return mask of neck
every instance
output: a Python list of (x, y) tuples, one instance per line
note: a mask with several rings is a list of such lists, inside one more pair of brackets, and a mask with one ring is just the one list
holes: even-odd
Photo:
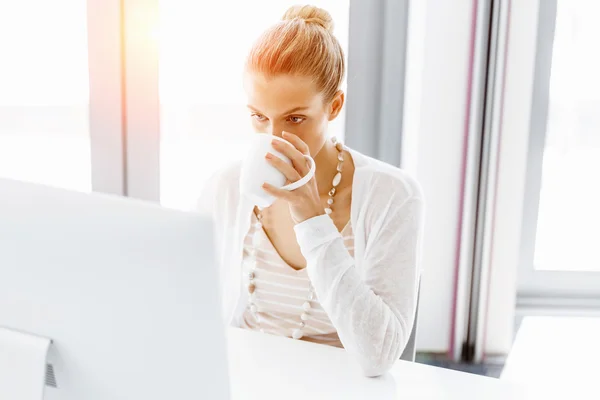
[(329, 192), (332, 186), (332, 180), (336, 172), (338, 152), (332, 141), (328, 139), (314, 158), (316, 166), (316, 171), (315, 176), (320, 194), (325, 194)]

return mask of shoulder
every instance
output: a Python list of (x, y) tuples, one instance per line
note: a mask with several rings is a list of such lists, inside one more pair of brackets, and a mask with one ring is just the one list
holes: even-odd
[(217, 170), (207, 181), (203, 186), (198, 200), (196, 206), (198, 211), (208, 212), (212, 214), (221, 212), (226, 208), (234, 207), (239, 202), (239, 183), (241, 167), (241, 162), (235, 162)]
[(367, 198), (371, 201), (381, 200), (381, 202), (387, 202), (391, 201), (398, 202), (412, 201), (423, 202), (423, 194), (422, 189), (416, 178), (408, 172), (404, 170), (354, 151), (352, 151), (352, 155), (355, 162), (355, 183), (353, 189), (353, 194), (362, 197)]
[(223, 190), (227, 192), (238, 190), (239, 186), (239, 182), (241, 169), (241, 163), (242, 162), (239, 161), (229, 164), (218, 170), (212, 175), (209, 181), (215, 188)]

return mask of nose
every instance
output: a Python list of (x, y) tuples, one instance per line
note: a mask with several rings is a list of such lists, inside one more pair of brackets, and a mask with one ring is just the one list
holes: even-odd
[(279, 124), (271, 124), (270, 126), (269, 133), (274, 136), (281, 138), (282, 136), (283, 129), (281, 125)]

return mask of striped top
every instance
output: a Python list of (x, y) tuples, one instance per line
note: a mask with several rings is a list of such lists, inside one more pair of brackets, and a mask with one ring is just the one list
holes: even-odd
[[(252, 252), (256, 247), (256, 266), (254, 270), (254, 278), (255, 290), (253, 294), (253, 302), (257, 307), (257, 313), (251, 313), (249, 305), (245, 311), (242, 319), (241, 328), (256, 330), (275, 335), (291, 337), (293, 331), (299, 327), (301, 320), (300, 316), (304, 311), (302, 306), (308, 300), (310, 280), (307, 274), (306, 268), (299, 270), (294, 269), (283, 260), (270, 241), (262, 227), (255, 226), (258, 221), (253, 212), (250, 228), (245, 238), (244, 244), (243, 261), (244, 284), (247, 288), (249, 280), (248, 275), (255, 261)], [(335, 346), (343, 347), (336, 330), (314, 293), (305, 327), (302, 329), (303, 335), (302, 340)], [(345, 246), (353, 257), (354, 243), (354, 236), (350, 222), (342, 230)]]

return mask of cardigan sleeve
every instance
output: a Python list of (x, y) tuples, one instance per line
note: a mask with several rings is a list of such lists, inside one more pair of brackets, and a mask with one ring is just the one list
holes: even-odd
[(417, 263), (423, 216), (423, 202), (421, 196), (413, 196), (403, 199), (393, 196), (371, 206), (382, 207), (372, 224), (359, 270), (354, 259), (346, 249), (341, 235), (329, 217), (325, 215), (312, 218), (299, 224), (295, 228), (298, 243), (307, 262), (307, 271), (320, 302), (335, 327), (346, 350), (356, 358), (367, 376), (377, 376), (386, 372), (400, 356), (409, 338), (414, 321), (418, 275)]

